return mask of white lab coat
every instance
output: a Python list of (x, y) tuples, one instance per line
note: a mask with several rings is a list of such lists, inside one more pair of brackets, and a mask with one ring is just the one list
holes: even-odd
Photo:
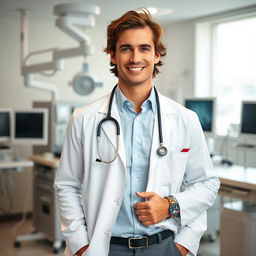
[[(76, 110), (69, 123), (61, 158), (55, 181), (61, 217), (61, 228), (67, 245), (65, 255), (74, 255), (83, 245), (90, 244), (83, 256), (107, 256), (109, 251), (109, 244), (112, 230), (119, 212), (123, 196), (125, 184), (125, 150), (122, 138), (122, 129), (119, 149), (117, 158), (111, 165), (94, 161), (98, 158), (96, 143), (96, 131), (98, 123), (106, 116), (110, 95), (103, 97), (91, 104)], [(146, 191), (152, 191), (163, 197), (170, 195), (175, 196), (179, 203), (181, 211), (181, 220), (167, 219), (155, 225), (176, 232), (175, 241), (189, 249), (189, 255), (196, 255), (199, 245), (200, 238), (206, 229), (206, 209), (213, 204), (219, 187), (219, 181), (213, 169), (201, 127), (196, 114), (171, 100), (159, 94), (161, 109), (164, 145), (168, 150), (168, 154), (162, 158), (155, 153), (159, 145), (158, 122), (156, 117), (155, 120), (147, 188)], [(116, 133), (113, 123), (109, 122), (104, 127), (104, 131), (107, 137), (103, 151), (108, 152), (110, 146), (115, 145)], [(121, 124), (116, 103), (114, 98), (112, 109), (112, 115)], [(185, 191), (181, 192), (181, 184), (185, 184)], [(185, 148), (190, 148), (189, 152), (180, 152)]]

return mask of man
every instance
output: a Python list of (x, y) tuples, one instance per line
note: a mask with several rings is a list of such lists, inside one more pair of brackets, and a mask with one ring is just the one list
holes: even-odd
[[(206, 209), (213, 204), (219, 185), (219, 180), (214, 173), (202, 130), (196, 114), (159, 94), (160, 109), (158, 105), (157, 93), (153, 86), (153, 77), (159, 73), (158, 66), (162, 65), (161, 59), (166, 53), (166, 49), (161, 41), (162, 31), (159, 25), (153, 21), (147, 12), (129, 11), (108, 26), (106, 53), (110, 54), (112, 71), (118, 78), (118, 85), (111, 100), (109, 95), (75, 111), (69, 123), (60, 163), (55, 182), (58, 197), (63, 233), (66, 243), (66, 255), (113, 256), (140, 255), (154, 256), (196, 255), (201, 237), (206, 229)], [(117, 121), (109, 120), (99, 125), (108, 112), (109, 104), (112, 117)], [(120, 124), (120, 142), (118, 147), (117, 134), (116, 122)], [(161, 143), (159, 153), (159, 138)]]

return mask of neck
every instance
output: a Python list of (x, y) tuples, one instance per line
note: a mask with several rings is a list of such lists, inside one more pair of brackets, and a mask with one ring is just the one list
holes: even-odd
[(127, 99), (133, 102), (134, 104), (134, 109), (138, 114), (141, 110), (141, 106), (145, 100), (149, 97), (152, 87), (152, 85), (148, 86), (125, 86), (121, 84), (118, 84), (118, 85), (120, 89)]

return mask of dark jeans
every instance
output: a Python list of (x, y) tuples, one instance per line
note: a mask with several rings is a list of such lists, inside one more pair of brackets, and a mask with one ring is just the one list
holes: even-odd
[(130, 249), (126, 246), (122, 245), (110, 244), (110, 248), (109, 255), (107, 256), (181, 256), (181, 254), (177, 248), (173, 241), (173, 237), (172, 236), (170, 237), (165, 239), (159, 242), (160, 243), (153, 244), (145, 248), (135, 249)]

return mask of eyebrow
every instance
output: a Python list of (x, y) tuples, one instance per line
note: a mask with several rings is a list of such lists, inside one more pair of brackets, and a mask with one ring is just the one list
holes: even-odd
[[(131, 47), (129, 48), (133, 47), (131, 44), (122, 44), (122, 46), (121, 44), (119, 48), (122, 49), (120, 48)], [(153, 47), (149, 44), (142, 44), (138, 46), (141, 47), (147, 47), (151, 48)]]

